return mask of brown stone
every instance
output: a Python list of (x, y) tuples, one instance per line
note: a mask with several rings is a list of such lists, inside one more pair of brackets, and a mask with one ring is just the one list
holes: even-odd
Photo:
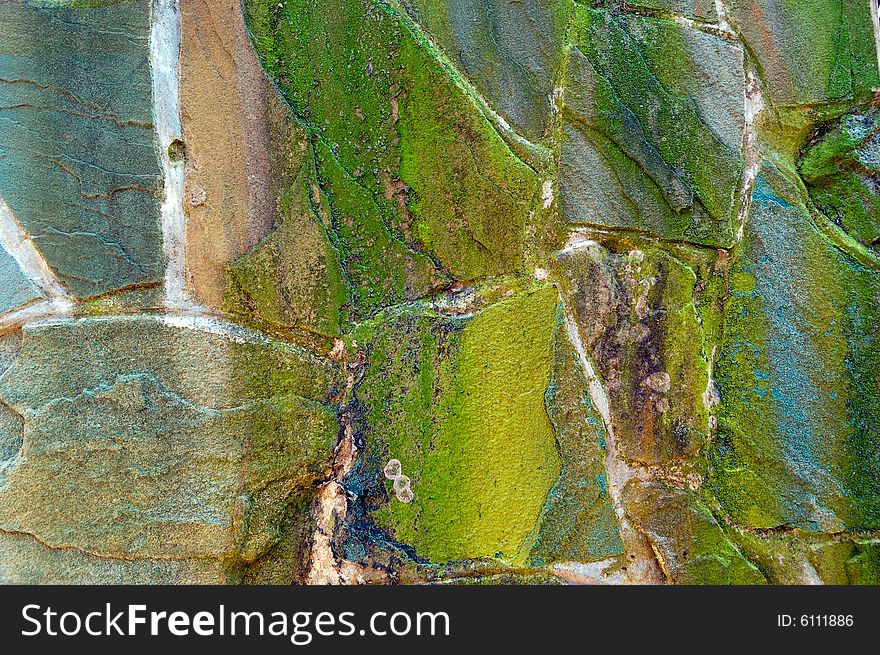
[(187, 154), (184, 203), (187, 216), (186, 246), (188, 286), (198, 301), (215, 308), (222, 308), (226, 265), (247, 252), (274, 227), (275, 193), (270, 182), (270, 125), (272, 112), (281, 112), (280, 105), (253, 51), (238, 0), (181, 0), (181, 70), (180, 87), (182, 122)]

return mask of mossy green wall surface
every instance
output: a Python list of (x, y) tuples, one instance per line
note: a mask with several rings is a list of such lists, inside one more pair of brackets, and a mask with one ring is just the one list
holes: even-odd
[(315, 584), (878, 584), (880, 564), (880, 142), (877, 14), (865, 0), (299, 0), (0, 0), (0, 582)]
[[(368, 202), (363, 194), (373, 194), (375, 219), (359, 227), (356, 235), (339, 234), (346, 245), (358, 239), (391, 239), (424, 247), (453, 276), (466, 280), (519, 269), (522, 235), (530, 202), (537, 191), (534, 172), (518, 159), (468, 97), (468, 87), (434, 55), (429, 40), (401, 15), (402, 10), (384, 3), (304, 0), (300, 2), (247, 2), (257, 52), (298, 116), (311, 129), (320, 143), (321, 175), (331, 182), (343, 175), (350, 179), (350, 189), (337, 188), (330, 203)], [(416, 284), (412, 294), (421, 295), (426, 290)], [(370, 265), (355, 254), (353, 261)], [(403, 204), (394, 197), (403, 194)]]
[[(544, 398), (551, 381), (553, 365), (553, 334), (557, 319), (558, 294), (552, 287), (520, 294), (483, 309), (472, 318), (445, 325), (429, 316), (405, 315), (395, 320), (388, 334), (379, 335), (370, 356), (372, 364), (359, 391), (372, 419), (377, 456), (399, 459), (404, 473), (413, 480), (414, 502), (402, 503), (393, 498), (375, 514), (378, 525), (387, 526), (397, 540), (413, 545), (417, 554), (439, 562), (476, 557), (493, 557), (520, 564), (528, 553), (526, 541), (535, 526), (548, 494), (560, 474), (562, 465)], [(409, 342), (401, 351), (402, 338)]]

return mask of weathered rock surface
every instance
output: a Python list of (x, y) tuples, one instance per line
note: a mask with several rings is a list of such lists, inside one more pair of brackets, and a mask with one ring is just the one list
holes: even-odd
[(808, 186), (810, 197), (821, 212), (865, 247), (876, 247), (880, 238), (880, 130), (875, 109), (855, 109), (855, 111), (822, 127), (820, 134), (815, 137), (801, 159), (799, 167), (804, 181)]
[(343, 318), (343, 310), (350, 298), (346, 277), (338, 252), (330, 241), (330, 211), (317, 182), (314, 153), (303, 131), (289, 123), (285, 114), (286, 133), (281, 141), (285, 151), (276, 163), (275, 176), (283, 187), (278, 199), (278, 218), (280, 225), (249, 252), (233, 262), (227, 267), (226, 306), (231, 313), (241, 316), (244, 321), (271, 332), (278, 332), (292, 336), (312, 333), (323, 337), (338, 336)]
[[(630, 4), (634, 7), (642, 7), (651, 10), (714, 22), (718, 19), (717, 7), (713, 0), (639, 0)], [(602, 1), (600, 5), (611, 7), (615, 3)]]
[(277, 190), (271, 183), (274, 160), (270, 138), (272, 127), (284, 121), (285, 111), (280, 107), (253, 51), (238, 2), (231, 0), (184, 0), (180, 3), (181, 31), (180, 90), (182, 124), (186, 148), (185, 208), (187, 212), (187, 276), (194, 297), (205, 304), (221, 310), (224, 305), (224, 281), (227, 265), (248, 251), (275, 227)]
[(228, 581), (213, 561), (205, 559), (181, 560), (131, 560), (94, 557), (73, 548), (51, 548), (41, 544), (29, 535), (13, 533), (0, 533), (0, 584), (221, 584)]
[[(248, 341), (245, 334), (222, 335), (167, 325), (157, 318), (80, 319), (25, 329), (19, 355), (0, 378), (0, 400), (23, 418), (23, 438), (18, 455), (5, 471), (5, 482), (0, 489), (0, 530), (6, 536), (26, 536), (48, 550), (70, 549), (85, 557), (141, 562), (130, 574), (154, 580), (164, 571), (188, 581), (235, 579), (245, 566), (263, 556), (279, 539), (286, 507), (321, 475), (339, 428), (334, 413), (320, 403), (328, 395), (332, 372), (315, 357), (296, 348), (260, 339)], [(58, 570), (42, 570), (45, 581), (69, 579), (62, 558), (40, 551), (48, 567), (57, 562)], [(112, 576), (114, 567), (92, 563), (84, 567), (83, 578)], [(36, 544), (9, 537), (9, 558), (23, 557), (22, 549), (39, 549)], [(164, 566), (153, 560), (176, 562)]]
[(586, 377), (576, 349), (567, 336), (564, 322), (558, 321), (554, 337), (554, 360), (553, 375), (545, 396), (545, 404), (553, 426), (559, 447), (563, 470), (548, 496), (528, 560), (533, 567), (558, 562), (590, 562), (622, 554), (623, 549), (617, 517), (608, 492), (609, 481), (605, 466), (607, 435), (601, 416), (590, 398)]
[(551, 118), (551, 99), (562, 67), (565, 32), (574, 6), (573, 0), (529, 0), (522, 2), (507, 0), (481, 0), (475, 3), (464, 0), (410, 0), (405, 2), (417, 21), (472, 80), (480, 92), (527, 138), (534, 140), (544, 136)]
[(715, 371), (720, 393), (718, 438), (714, 447), (714, 486), (719, 499), (736, 523), (757, 528), (791, 526), (810, 531), (872, 530), (878, 528), (878, 405), (876, 401), (878, 349), (877, 304), (880, 282), (876, 274), (831, 242), (820, 229), (794, 185), (768, 163), (756, 185), (740, 258), (731, 267), (729, 297), (725, 311), (725, 332)]
[(769, 100), (775, 105), (797, 105), (865, 98), (879, 83), (877, 54), (870, 12), (861, 3), (852, 1), (814, 0), (789, 4), (778, 3), (771, 0), (726, 0), (725, 5), (729, 19), (755, 56), (769, 94)]
[(159, 207), (161, 179), (153, 129), (151, 76), (149, 59), (150, 15), (149, 2), (102, 3), (82, 9), (35, 3), (3, 2), (0, 6), (0, 193), (62, 282), (80, 297), (96, 296), (122, 287), (160, 281), (163, 267)]
[(639, 529), (648, 536), (664, 572), (674, 584), (760, 584), (766, 582), (761, 572), (740, 553), (727, 537), (708, 509), (701, 504), (697, 496), (690, 491), (672, 488), (656, 483), (643, 483), (634, 479), (625, 487), (623, 497), (629, 514)]
[(567, 68), (560, 174), (562, 210), (567, 221), (646, 231), (666, 239), (691, 241), (716, 246), (732, 244), (737, 197), (742, 171), (740, 152), (744, 125), (742, 48), (716, 36), (688, 28), (670, 20), (616, 14), (590, 9), (580, 9), (575, 23), (572, 49)]
[(38, 289), (24, 274), (13, 257), (0, 247), (0, 315), (4, 314), (24, 305), (42, 296)]
[[(444, 270), (465, 281), (519, 269), (524, 228), (537, 184), (533, 170), (517, 158), (452, 75), (408, 27), (396, 10), (382, 3), (333, 0), (278, 3), (252, 0), (246, 3), (257, 50), (267, 70), (295, 112), (315, 136), (319, 179), (324, 182), (343, 261), (361, 302), (367, 309), (422, 295), (431, 289), (432, 263), (420, 251), (430, 252)], [(372, 279), (377, 261), (384, 263), (383, 279)], [(328, 38), (340, 47), (326, 48)]]
[(869, 3), (671, 0), (577, 2), (572, 0), (266, 0), (46, 1), (0, 2), (0, 197), (11, 209), (0, 216), (0, 582), (539, 584), (555, 583), (790, 584), (876, 584), (880, 578), (877, 301), (880, 296), (876, 41)]
[(654, 464), (694, 455), (701, 449), (709, 434), (709, 409), (714, 401), (714, 392), (710, 376), (711, 344), (704, 331), (712, 326), (714, 309), (700, 298), (713, 275), (712, 268), (693, 269), (663, 250), (612, 252), (594, 243), (562, 255), (559, 266), (568, 298), (579, 326), (585, 348), (598, 366), (609, 396), (611, 416), (623, 456), (635, 462)]
[(410, 479), (414, 499), (402, 503), (390, 481), (375, 495), (387, 498), (373, 513), (378, 524), (386, 528), (396, 540), (413, 546), (417, 555), (439, 562), (491, 556), (514, 562), (524, 562), (531, 546), (530, 536), (562, 468), (552, 424), (545, 408), (545, 396), (552, 380), (558, 295), (552, 287), (516, 295), (480, 310), (471, 318), (457, 318), (408, 310), (360, 337), (369, 352), (370, 365), (356, 394), (369, 422), (371, 455), (380, 471), (390, 459), (400, 460), (403, 474)]

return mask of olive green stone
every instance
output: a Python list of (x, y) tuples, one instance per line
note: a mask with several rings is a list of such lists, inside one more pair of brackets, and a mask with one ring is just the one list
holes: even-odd
[[(132, 318), (70, 320), (25, 328), (20, 352), (0, 379), (1, 404), (24, 418), (21, 448), (0, 488), (0, 530), (30, 536), (49, 548), (73, 548), (91, 557), (125, 560), (172, 559), (188, 571), (186, 581), (205, 581), (200, 571), (231, 580), (270, 551), (282, 536), (287, 508), (322, 476), (339, 428), (335, 413), (320, 402), (329, 394), (333, 377), (328, 366), (303, 350), (239, 332), (205, 331), (167, 325), (160, 318)], [(72, 579), (70, 571), (44, 571), (47, 580)], [(85, 566), (80, 581), (96, 576), (94, 561)], [(152, 574), (148, 565), (130, 573), (135, 580)], [(22, 542), (10, 542), (10, 557), (20, 557)], [(186, 568), (191, 560), (209, 560), (212, 565)], [(52, 557), (45, 560), (64, 568), (64, 560)]]
[(875, 247), (880, 239), (880, 127), (876, 110), (870, 109), (857, 109), (841, 118), (820, 126), (819, 135), (813, 139), (799, 163), (800, 172), (808, 187), (811, 199), (823, 214), (866, 247)]
[(645, 483), (634, 479), (624, 487), (623, 500), (628, 514), (640, 531), (648, 537), (658, 557), (661, 567), (672, 583), (680, 584), (762, 584), (766, 582), (764, 575), (744, 557), (728, 538), (707, 508), (701, 504), (696, 494), (687, 490), (669, 487), (660, 483)]
[(795, 2), (777, 2), (773, 0), (725, 0), (724, 4), (728, 17), (757, 61), (757, 66), (769, 93), (768, 100), (775, 105), (797, 105), (867, 98), (874, 87), (880, 86), (874, 32), (869, 9), (859, 0), (799, 0)]
[(565, 33), (574, 4), (573, 0), (527, 0), (523, 3), (505, 0), (406, 0), (406, 4), (419, 24), (430, 33), (493, 106), (497, 108), (513, 126), (529, 139), (544, 138), (551, 116), (551, 97), (561, 69)]
[(307, 331), (326, 336), (339, 335), (342, 308), (348, 300), (348, 292), (339, 254), (332, 245), (328, 236), (330, 228), (325, 222), (329, 214), (318, 189), (313, 151), (301, 129), (291, 125), (278, 147), (282, 150), (280, 170), (274, 172), (281, 191), (277, 204), (280, 225), (248, 253), (231, 264), (227, 273), (226, 304), (229, 311), (248, 323), (269, 332)]
[(364, 304), (367, 314), (379, 306), (422, 295), (448, 273), (463, 281), (520, 270), (525, 226), (538, 185), (534, 171), (516, 157), (452, 70), (446, 68), (429, 41), (412, 30), (397, 8), (375, 0), (292, 0), (281, 4), (267, 0), (247, 0), (247, 18), (260, 59), (296, 115), (316, 139), (317, 173), (334, 218), (331, 226), (358, 304)]

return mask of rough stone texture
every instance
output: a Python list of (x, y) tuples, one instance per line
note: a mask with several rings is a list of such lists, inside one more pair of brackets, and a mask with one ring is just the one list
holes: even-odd
[[(714, 0), (639, 0), (629, 4), (634, 7), (639, 7), (660, 12), (664, 14), (670, 14), (677, 15), (714, 22), (718, 19), (718, 14)], [(610, 7), (615, 3), (604, 0), (596, 4)]]
[(159, 208), (161, 180), (152, 124), (152, 98), (149, 53), (149, 2), (122, 2), (78, 9), (7, 2), (0, 3), (0, 138), (0, 193), (63, 283), (81, 298), (102, 294), (120, 287), (159, 281), (163, 272)]
[(880, 239), (880, 130), (875, 109), (859, 108), (853, 112), (822, 127), (819, 135), (815, 137), (799, 163), (801, 174), (809, 189), (811, 198), (819, 210), (864, 246), (875, 247)]
[(623, 497), (629, 514), (640, 531), (646, 534), (656, 552), (663, 571), (674, 584), (760, 584), (765, 582), (764, 576), (754, 565), (744, 558), (726, 536), (710, 512), (692, 492), (672, 488), (656, 483), (643, 483), (635, 479), (625, 486)]
[(548, 494), (561, 473), (561, 463), (544, 398), (553, 376), (553, 334), (557, 320), (558, 295), (553, 287), (516, 295), (480, 310), (473, 318), (459, 319), (406, 311), (365, 339), (371, 362), (357, 393), (372, 428), (371, 450), (380, 470), (390, 458), (401, 461), (403, 474), (412, 479), (413, 501), (406, 504), (395, 498), (388, 481), (390, 498), (375, 511), (377, 524), (386, 527), (397, 540), (413, 545), (417, 555), (439, 562), (476, 557), (494, 557), (522, 562), (528, 554), (532, 534)]
[(0, 584), (221, 584), (227, 580), (212, 560), (137, 560), (133, 561), (93, 557), (87, 554), (71, 548), (50, 548), (36, 541), (30, 535), (11, 533), (0, 533)]
[(877, 424), (878, 298), (880, 283), (877, 276), (831, 242), (817, 227), (796, 188), (771, 166), (766, 164), (756, 185), (741, 257), (731, 268), (725, 320), (725, 332), (715, 371), (721, 395), (718, 437), (715, 446), (714, 486), (721, 502), (737, 523), (759, 528), (791, 526), (810, 531), (872, 530), (878, 528), (878, 455)]
[[(17, 461), (5, 469), (6, 480), (0, 491), (0, 532), (28, 536), (49, 549), (73, 549), (90, 557), (126, 560), (177, 560), (180, 579), (201, 582), (210, 569), (215, 579), (235, 579), (242, 567), (264, 555), (279, 539), (285, 507), (319, 477), (339, 428), (334, 413), (319, 403), (329, 391), (330, 373), (315, 357), (284, 344), (238, 339), (171, 327), (154, 318), (86, 319), (25, 329), (19, 356), (0, 378), (0, 401), (24, 418), (23, 442)], [(155, 564), (144, 562), (132, 575), (153, 576)], [(113, 575), (93, 564), (86, 567), (87, 576)], [(47, 580), (67, 578), (63, 570), (43, 572)], [(13, 540), (11, 557), (20, 557), (21, 542)], [(189, 560), (211, 561), (192, 568)], [(71, 344), (88, 344), (87, 348), (71, 349)]]
[(559, 264), (567, 293), (582, 335), (584, 346), (598, 365), (610, 398), (610, 406), (622, 456), (641, 463), (652, 464), (693, 455), (700, 450), (709, 433), (707, 393), (712, 393), (707, 361), (711, 358), (711, 347), (707, 349), (698, 302), (705, 280), (699, 280), (694, 270), (664, 251), (656, 250), (613, 253), (596, 244), (563, 256)]
[(4, 250), (0, 247), (0, 316), (43, 296), (32, 282), (22, 273), (16, 261)]
[(349, 300), (349, 293), (339, 255), (330, 241), (329, 210), (317, 182), (313, 151), (302, 130), (290, 125), (285, 114), (286, 133), (281, 141), (286, 150), (276, 163), (276, 176), (284, 185), (278, 200), (279, 226), (248, 253), (232, 263), (227, 270), (226, 305), (230, 312), (267, 331), (302, 337), (303, 333), (327, 337), (339, 335), (343, 308)]
[[(24, 424), (23, 417), (4, 404), (0, 404), (0, 488), (5, 484), (7, 471), (14, 466), (22, 445)], [(11, 366), (19, 350), (20, 344), (20, 337), (16, 334), (11, 335), (0, 335), (0, 376)]]
[(555, 432), (563, 465), (562, 473), (550, 492), (541, 517), (538, 531), (528, 559), (530, 565), (539, 566), (554, 562), (591, 562), (624, 553), (618, 523), (608, 492), (608, 481), (604, 459), (607, 447), (607, 434), (601, 418), (589, 396), (584, 373), (575, 348), (565, 333), (564, 324), (559, 321), (554, 336), (554, 360), (553, 377), (545, 395), (545, 404)]
[(814, 565), (826, 584), (850, 584), (873, 585), (880, 584), (880, 549), (876, 542), (845, 541), (831, 542), (814, 547), (810, 555)]
[(725, 5), (729, 19), (757, 59), (772, 104), (795, 105), (864, 98), (879, 85), (876, 48), (869, 10), (858, 0), (808, 0), (795, 3), (782, 3), (771, 0), (726, 0)]
[(733, 223), (742, 168), (739, 151), (744, 129), (742, 48), (717, 37), (681, 26), (670, 20), (618, 15), (584, 8), (578, 12), (572, 53), (568, 62), (560, 166), (562, 210), (567, 221), (647, 231), (664, 238), (722, 246), (731, 244), (735, 229)]
[[(530, 201), (537, 190), (534, 172), (516, 157), (451, 74), (391, 7), (380, 3), (342, 0), (299, 0), (280, 4), (263, 0), (250, 0), (247, 5), (258, 54), (296, 114), (317, 138), (318, 177), (327, 184), (327, 194), (345, 265), (361, 302), (369, 307), (422, 295), (430, 289), (431, 262), (418, 252), (423, 247), (452, 275), (465, 281), (519, 269), (522, 239)], [(370, 260), (384, 262), (383, 280), (372, 280)], [(348, 209), (354, 202), (359, 208), (360, 216)], [(328, 39), (339, 47), (327, 48)]]
[(528, 0), (521, 2), (505, 0), (409, 0), (406, 4), (419, 24), (435, 39), (455, 62), (474, 82), (479, 91), (526, 137), (533, 140), (543, 138), (551, 118), (551, 97), (561, 70), (564, 36), (574, 4), (572, 0)]
[[(777, 584), (880, 582), (880, 468), (877, 313), (880, 290), (876, 45), (868, 3), (670, 0), (577, 2), (572, 0), (181, 0), (179, 17), (172, 1), (0, 1), (0, 193), (16, 218), (0, 216), (0, 257), (0, 582), (537, 584), (560, 583)], [(29, 237), (38, 248), (26, 257), (14, 248)], [(171, 140), (174, 162), (155, 148)]]
[(276, 190), (271, 183), (270, 168), (273, 164), (269, 133), (273, 122), (269, 115), (285, 112), (273, 103), (275, 93), (269, 84), (252, 49), (238, 2), (234, 0), (184, 0), (180, 3), (181, 21), (181, 114), (186, 147), (185, 207), (187, 211), (188, 280), (193, 294), (199, 301), (222, 310), (225, 270), (232, 261), (245, 254), (274, 227)]
[(21, 336), (17, 331), (12, 333), (0, 334), (0, 374), (2, 374), (13, 362), (20, 350)]

